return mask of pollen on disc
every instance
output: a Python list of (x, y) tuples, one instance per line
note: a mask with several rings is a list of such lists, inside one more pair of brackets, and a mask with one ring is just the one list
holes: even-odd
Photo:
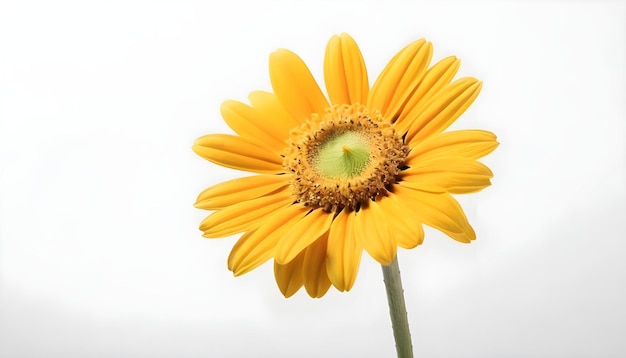
[(408, 152), (408, 148), (404, 143), (402, 137), (395, 132), (390, 122), (382, 117), (379, 111), (371, 111), (363, 105), (337, 105), (326, 110), (324, 114), (314, 114), (301, 126), (291, 132), (287, 147), (283, 153), (283, 167), (293, 175), (290, 181), (296, 200), (308, 206), (337, 212), (344, 209), (353, 210), (371, 200), (386, 194), (388, 188), (395, 183)]

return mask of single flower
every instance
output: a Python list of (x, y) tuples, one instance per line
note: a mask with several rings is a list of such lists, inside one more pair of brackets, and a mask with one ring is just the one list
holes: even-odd
[(258, 91), (249, 94), (250, 104), (229, 100), (221, 105), (221, 115), (236, 134), (209, 134), (198, 139), (192, 147), (198, 155), (218, 165), (254, 173), (249, 176), (221, 183), (204, 190), (197, 199), (196, 207), (215, 211), (199, 225), (206, 238), (218, 238), (243, 233), (229, 254), (228, 267), (236, 276), (249, 272), (270, 259), (274, 260), (275, 279), (282, 294), (288, 298), (303, 286), (311, 297), (322, 297), (331, 285), (341, 291), (350, 291), (356, 279), (363, 250), (382, 265), (388, 265), (394, 260), (398, 247), (409, 249), (421, 244), (424, 237), (423, 224), (439, 230), (458, 241), (469, 244), (476, 236), (458, 202), (450, 194), (474, 193), (490, 185), (491, 170), (476, 160), (494, 150), (498, 144), (494, 134), (480, 130), (444, 131), (471, 105), (481, 89), (481, 82), (468, 76), (452, 82), (461, 62), (455, 57), (445, 58), (429, 68), (432, 52), (432, 44), (422, 39), (409, 44), (393, 57), (370, 89), (365, 64), (358, 46), (348, 34), (331, 37), (325, 52), (324, 77), (328, 98), (324, 95), (304, 62), (290, 50), (280, 49), (270, 55), (269, 66), (273, 93)]

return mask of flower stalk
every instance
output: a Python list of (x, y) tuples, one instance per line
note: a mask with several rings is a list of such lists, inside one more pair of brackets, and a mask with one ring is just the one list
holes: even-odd
[(404, 296), (397, 256), (389, 266), (382, 265), (383, 274), (389, 306), (393, 332), (396, 345), (396, 349), (398, 358), (413, 358), (413, 351)]

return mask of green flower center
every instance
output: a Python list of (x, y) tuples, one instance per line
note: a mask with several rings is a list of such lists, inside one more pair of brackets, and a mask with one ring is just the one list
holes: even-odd
[(292, 175), (290, 181), (295, 201), (315, 209), (321, 208), (329, 212), (338, 212), (342, 210), (357, 210), (369, 200), (375, 200), (385, 194), (398, 179), (409, 151), (401, 136), (396, 134), (391, 123), (383, 118), (378, 111), (370, 111), (362, 105), (337, 105), (328, 109), (322, 114), (314, 114), (301, 126), (292, 130), (283, 154), (283, 169)]
[(327, 139), (321, 146), (313, 163), (314, 167), (318, 170), (321, 175), (328, 178), (345, 179), (360, 175), (369, 163), (369, 143), (365, 137), (358, 133), (350, 131), (336, 134)]

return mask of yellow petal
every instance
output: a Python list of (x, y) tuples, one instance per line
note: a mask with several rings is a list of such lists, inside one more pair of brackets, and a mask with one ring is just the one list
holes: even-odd
[(276, 130), (277, 124), (274, 117), (265, 117), (255, 109), (241, 102), (231, 100), (227, 100), (221, 104), (221, 113), (224, 120), (236, 133), (260, 146), (266, 147), (279, 154), (285, 146), (284, 142), (288, 135)]
[(415, 120), (411, 125), (409, 129), (405, 140), (412, 146), (413, 146), (431, 136), (438, 134), (444, 130), (450, 125), (470, 106), (478, 95), (483, 84), (476, 79), (467, 77), (456, 81), (451, 84), (431, 99), (425, 106), (424, 111), (417, 115)]
[(408, 45), (393, 57), (374, 83), (368, 97), (368, 107), (371, 109), (376, 109), (380, 110), (383, 116), (388, 119), (395, 119), (400, 112), (415, 89), (423, 78), (432, 56), (432, 46), (430, 42), (421, 39)]
[(200, 193), (195, 204), (195, 207), (208, 210), (214, 210), (219, 209), (245, 201), (264, 196), (277, 190), (282, 189), (288, 185), (289, 176), (285, 175), (255, 175), (255, 176), (233, 179), (213, 186), (206, 189)]
[(293, 225), (297, 223), (310, 209), (300, 205), (293, 205), (280, 209), (266, 217), (261, 225), (252, 233), (244, 235), (235, 245), (231, 251), (228, 260), (228, 268), (237, 276), (247, 273), (273, 257), (275, 247), (284, 233), (289, 231)]
[(287, 298), (291, 297), (294, 294), (301, 288), (304, 282), (303, 268), (305, 252), (303, 251), (287, 264), (278, 264), (275, 260), (274, 267), (275, 280), (282, 294)]
[(402, 180), (407, 182), (424, 183), (442, 188), (451, 193), (458, 194), (478, 192), (491, 184), (490, 180), (493, 176), (492, 171), (485, 165), (472, 159), (457, 157), (436, 157), (429, 160), (417, 161), (414, 163), (409, 163), (410, 168), (402, 172)]
[(370, 201), (367, 207), (361, 207), (360, 211), (356, 212), (354, 220), (354, 225), (358, 239), (362, 242), (364, 249), (377, 261), (383, 265), (390, 265), (396, 255), (397, 250), (396, 241), (389, 225), (389, 219), (377, 202)]
[(272, 174), (283, 173), (282, 163), (282, 159), (279, 154), (274, 153), (262, 147), (247, 139), (242, 137), (223, 134), (212, 134), (198, 138), (195, 142), (192, 148), (195, 153), (204, 158), (218, 165), (235, 169), (253, 172)]
[(305, 63), (294, 53), (285, 49), (279, 49), (270, 55), (270, 77), (272, 86), (281, 103), (290, 114), (296, 119), (300, 121), (310, 118), (312, 113), (323, 113), (324, 109), (329, 107), (328, 103)]
[(363, 249), (361, 241), (357, 239), (354, 233), (354, 213), (347, 213), (345, 210), (340, 212), (333, 221), (329, 234), (327, 252), (326, 268), (328, 276), (334, 287), (340, 291), (348, 291), (352, 288), (357, 276)]
[(461, 130), (442, 133), (436, 136), (432, 136), (425, 140), (416, 144), (416, 146), (411, 148), (411, 151), (407, 157), (407, 163), (411, 163), (420, 160), (425, 160), (436, 157), (449, 156), (453, 156), (464, 157), (468, 159), (478, 159), (492, 152), (499, 144), (496, 140), (496, 136), (491, 132), (480, 130)]
[(331, 104), (354, 104), (358, 103), (362, 104), (366, 103), (369, 87), (367, 72), (362, 55), (355, 41), (348, 34), (344, 33), (339, 36), (336, 35), (331, 38), (327, 46), (324, 61), (324, 77), (327, 91)]
[(398, 199), (395, 194), (389, 193), (387, 197), (383, 197), (378, 202), (381, 208), (387, 215), (390, 221), (391, 230), (398, 246), (407, 249), (411, 249), (423, 243), (424, 236), (424, 231), (421, 223), (414, 214), (412, 216), (410, 209), (404, 205), (402, 201)]
[(283, 264), (287, 263), (316, 240), (326, 233), (329, 229), (333, 219), (333, 214), (320, 209), (316, 209), (311, 211), (296, 224), (291, 229), (288, 233), (286, 233), (276, 246), (275, 255), (275, 259), (278, 263)]
[(292, 194), (290, 188), (285, 189), (269, 195), (231, 205), (223, 209), (217, 211), (205, 218), (200, 225), (200, 230), (204, 231), (204, 236), (209, 238), (226, 237), (259, 226), (259, 222), (274, 211), (287, 206), (293, 202)]
[(290, 115), (274, 93), (263, 91), (254, 91), (249, 94), (248, 98), (253, 108), (264, 118), (270, 118), (273, 125), (273, 131), (276, 132), (276, 136), (282, 139), (283, 145), (285, 139), (289, 137), (289, 132), (295, 127), (299, 126), (302, 122), (297, 120)]
[(460, 60), (453, 56), (450, 56), (440, 61), (429, 69), (413, 94), (412, 94), (405, 107), (398, 117), (395, 125), (399, 133), (405, 133), (411, 124), (424, 109), (425, 104), (427, 104), (433, 96), (441, 91), (446, 86), (450, 83), (460, 67)]
[(427, 225), (443, 232), (452, 238), (463, 243), (468, 243), (476, 237), (473, 229), (469, 223), (461, 207), (455, 199), (449, 194), (441, 189), (430, 187), (425, 184), (419, 184), (403, 181), (394, 186), (394, 192), (420, 221)]
[(331, 285), (331, 284), (326, 271), (326, 255), (327, 249), (328, 233), (326, 233), (307, 248), (305, 252), (303, 268), (304, 287), (311, 298), (320, 298), (327, 292)]

